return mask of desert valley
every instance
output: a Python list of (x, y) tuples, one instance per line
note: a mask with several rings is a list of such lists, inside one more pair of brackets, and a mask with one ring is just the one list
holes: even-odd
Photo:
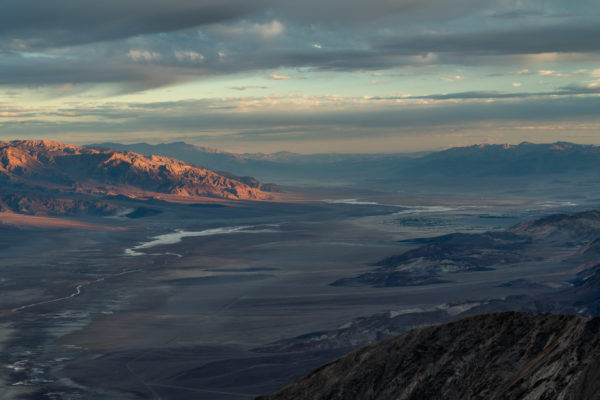
[(2, 0), (0, 16), (0, 400), (600, 400), (600, 40), (600, 2), (592, 0), (324, 0)]
[[(273, 171), (269, 180), (245, 176), (242, 169), (219, 173), (219, 162), (235, 167), (231, 154), (223, 152), (218, 160), (188, 163), (161, 154), (143, 155), (128, 149), (114, 150), (105, 145), (82, 147), (46, 141), (0, 142), (0, 219), (1, 351), (0, 397), (30, 399), (248, 399), (274, 391), (295, 378), (354, 349), (417, 328), (452, 321), (471, 315), (503, 311), (566, 314), (587, 318), (600, 315), (600, 221), (596, 147), (566, 144), (470, 147), (429, 154), (331, 157), (261, 157), (241, 154), (237, 158)], [(493, 166), (511, 158), (516, 169), (522, 153), (535, 154), (538, 165), (514, 174)], [(456, 154), (475, 165), (484, 157), (486, 168), (451, 170)], [(544, 162), (567, 163), (570, 158), (579, 161), (558, 173), (545, 173)], [(347, 164), (362, 164), (359, 177), (348, 176)], [(330, 174), (321, 184), (313, 168), (327, 168)], [(186, 154), (203, 157), (203, 149), (191, 149)]]

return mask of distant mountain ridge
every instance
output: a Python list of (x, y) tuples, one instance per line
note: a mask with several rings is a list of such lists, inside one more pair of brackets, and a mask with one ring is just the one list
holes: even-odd
[(435, 152), (375, 154), (347, 154), (329, 153), (304, 155), (288, 152), (281, 152), (270, 154), (238, 154), (196, 146), (182, 142), (152, 145), (145, 143), (126, 145), (115, 143), (104, 143), (90, 146), (125, 149), (147, 154), (159, 154), (180, 159), (216, 170), (227, 170), (242, 175), (252, 175), (260, 178), (279, 181), (296, 178), (309, 179), (317, 175), (322, 179), (336, 179), (362, 181), (406, 179), (466, 178), (548, 176), (573, 173), (582, 174), (600, 173), (600, 147), (562, 142), (546, 144), (523, 143), (516, 145), (491, 144), (457, 147)]
[[(131, 198), (163, 198), (167, 196), (191, 199), (209, 198), (239, 200), (266, 200), (272, 198), (266, 186), (251, 178), (240, 178), (232, 174), (224, 175), (174, 159), (161, 156), (144, 156), (135, 152), (93, 149), (50, 141), (32, 140), (21, 140), (9, 142), (0, 142), (0, 208), (20, 212), (35, 212), (36, 204), (38, 209), (64, 209), (74, 210), (88, 206), (103, 214), (111, 207), (97, 204), (97, 199), (109, 196), (123, 196)], [(63, 197), (75, 195), (77, 199)]]
[(335, 183), (352, 181), (358, 179), (372, 179), (374, 175), (385, 177), (407, 158), (419, 156), (423, 153), (407, 154), (400, 153), (394, 154), (343, 154), (337, 153), (311, 154), (307, 155), (284, 151), (269, 154), (263, 153), (233, 153), (190, 144), (184, 142), (164, 143), (153, 145), (145, 143), (130, 144), (110, 143), (91, 144), (87, 147), (128, 150), (144, 154), (157, 154), (178, 159), (218, 171), (228, 171), (242, 176), (249, 175), (254, 176), (264, 181), (274, 181), (279, 184), (288, 184), (292, 181), (314, 182), (318, 183), (326, 181)]
[(576, 144), (567, 142), (559, 142), (547, 144), (537, 144), (524, 142), (517, 145), (478, 145), (452, 148), (444, 151), (429, 154), (421, 158), (415, 164), (408, 167), (406, 171), (426, 175), (481, 177), (489, 176), (510, 177), (559, 174), (570, 172), (591, 173), (600, 171), (600, 146)]

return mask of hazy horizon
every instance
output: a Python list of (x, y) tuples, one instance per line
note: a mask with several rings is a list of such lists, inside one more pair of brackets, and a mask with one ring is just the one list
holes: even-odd
[[(158, 146), (165, 145), (184, 144), (198, 147), (209, 152), (213, 151), (218, 152), (238, 154), (261, 154), (292, 153), (301, 155), (344, 154), (379, 154), (383, 155), (388, 154), (426, 154), (438, 152), (454, 148), (478, 146), (508, 146), (515, 147), (523, 144), (544, 145), (552, 145), (558, 143), (566, 143), (585, 146), (598, 146), (597, 144), (588, 142), (577, 142), (565, 140), (561, 140), (550, 142), (546, 142), (524, 141), (512, 143), (476, 143), (427, 149), (418, 149), (410, 151), (384, 151), (344, 152), (334, 151), (328, 152), (324, 151), (304, 152), (287, 149), (283, 149), (275, 150), (270, 152), (260, 151), (253, 152), (244, 150), (237, 151), (229, 149), (205, 146), (201, 143), (193, 143), (193, 141), (162, 141), (158, 140), (138, 141), (99, 141), (71, 142), (66, 144), (84, 146), (88, 146), (108, 144), (117, 144), (126, 146), (141, 145)], [(47, 140), (61, 142), (58, 140), (37, 137), (27, 140)], [(24, 140), (21, 138), (7, 139), (7, 141), (16, 140)]]

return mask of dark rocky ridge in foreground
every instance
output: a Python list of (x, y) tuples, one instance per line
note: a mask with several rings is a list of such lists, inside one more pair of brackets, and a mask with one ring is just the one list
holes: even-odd
[(275, 393), (257, 398), (262, 400), (305, 399), (376, 399), (380, 400), (395, 399), (536, 399), (600, 399), (600, 318), (588, 319), (575, 316), (505, 312), (480, 315), (437, 326), (416, 329), (390, 339), (362, 348), (319, 368), (287, 385)]

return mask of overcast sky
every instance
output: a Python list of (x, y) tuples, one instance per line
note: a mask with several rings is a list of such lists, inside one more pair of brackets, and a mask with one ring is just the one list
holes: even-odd
[(0, 16), (0, 140), (44, 138), (80, 144), (107, 141), (154, 143), (180, 141), (241, 152), (290, 150), (300, 152), (399, 152), (442, 149), (451, 146), (486, 143), (552, 142), (562, 140), (600, 145), (600, 3), (596, 0), (325, 0), (101, 0), (3, 0)]

